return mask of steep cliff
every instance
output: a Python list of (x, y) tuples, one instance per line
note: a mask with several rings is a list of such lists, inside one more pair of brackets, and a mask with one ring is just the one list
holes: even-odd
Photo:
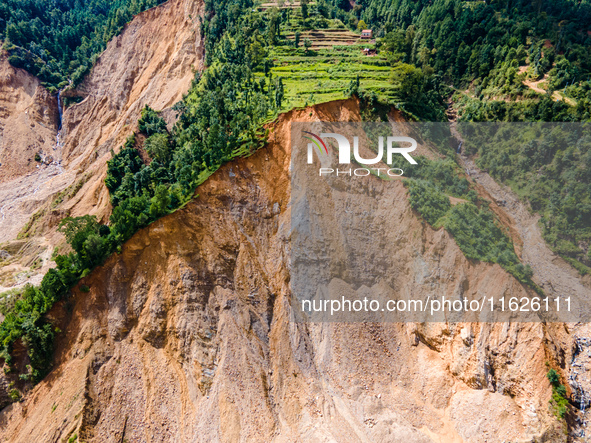
[(56, 98), (51, 96), (40, 84), (39, 80), (23, 70), (14, 68), (9, 64), (7, 55), (2, 51), (0, 58), (0, 183), (6, 182), (14, 178), (33, 172), (41, 162), (35, 160), (35, 154), (41, 154), (37, 159), (50, 163), (56, 140), (56, 127), (58, 118)]
[[(0, 155), (0, 213), (0, 242), (13, 241), (18, 235), (26, 241), (10, 246), (12, 267), (0, 277), (0, 287), (8, 288), (25, 282), (13, 277), (27, 270), (29, 277), (25, 281), (38, 282), (51, 263), (50, 258), (53, 247), (63, 242), (63, 237), (56, 233), (56, 224), (67, 215), (77, 216), (90, 213), (105, 219), (110, 213), (108, 192), (103, 183), (106, 172), (106, 162), (136, 128), (141, 109), (147, 104), (158, 110), (169, 110), (163, 114), (172, 122), (175, 113), (169, 109), (189, 88), (195, 72), (201, 68), (203, 51), (199, 25), (202, 1), (172, 0), (166, 3), (138, 15), (126, 26), (122, 33), (111, 41), (84, 82), (74, 90), (68, 89), (61, 94), (64, 102), (75, 97), (81, 102), (70, 105), (64, 110), (58, 142), (59, 116), (56, 97), (51, 97), (38, 81), (23, 71), (12, 68), (5, 58), (0, 59), (0, 105), (3, 111), (0, 117), (0, 126), (3, 130), (3, 143)], [(33, 159), (36, 151), (51, 155), (51, 161), (39, 165)], [(39, 256), (43, 256), (43, 266), (31, 269), (30, 264)]]
[[(290, 198), (290, 122), (295, 121), (353, 121), (361, 119), (356, 101), (349, 100), (291, 112), (279, 118), (268, 145), (251, 157), (227, 164), (199, 188), (199, 196), (185, 207), (138, 232), (122, 249), (82, 282), (90, 287), (89, 294), (76, 290), (72, 299), (56, 307), (52, 312), (61, 329), (55, 369), (23, 402), (12, 404), (0, 413), (1, 441), (61, 441), (75, 435), (82, 441), (293, 441), (384, 441), (442, 442), (561, 441), (566, 438), (560, 422), (549, 411), (550, 386), (546, 378), (547, 363), (567, 370), (573, 340), (566, 325), (522, 324), (362, 324), (299, 324), (291, 321), (289, 282)], [(404, 187), (398, 182), (389, 182), (395, 204), (391, 212), (401, 233), (416, 232), (396, 246), (405, 270), (398, 277), (401, 284), (436, 275), (426, 271), (446, 271), (439, 283), (473, 288), (485, 282), (503, 291), (510, 288), (518, 293), (527, 290), (497, 265), (469, 262), (445, 230), (435, 231), (419, 220), (408, 204)]]

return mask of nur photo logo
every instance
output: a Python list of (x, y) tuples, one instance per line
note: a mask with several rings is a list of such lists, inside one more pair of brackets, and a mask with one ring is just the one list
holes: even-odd
[(362, 165), (375, 165), (384, 161), (384, 153), (386, 158), (385, 163), (391, 167), (394, 162), (394, 155), (399, 154), (410, 164), (416, 165), (417, 163), (409, 154), (417, 148), (417, 141), (413, 138), (405, 136), (398, 136), (378, 137), (377, 149), (373, 158), (364, 158), (360, 153), (359, 136), (353, 136), (353, 148), (352, 153), (350, 140), (345, 136), (335, 132), (317, 134), (307, 131), (302, 131), (303, 138), (307, 140), (307, 164), (314, 164), (314, 151), (321, 164), (319, 171), (320, 176), (326, 175), (367, 176), (373, 173), (377, 175), (386, 174), (393, 177), (402, 176), (404, 171), (399, 168), (378, 167), (349, 169), (336, 167), (327, 167), (332, 159), (325, 139), (335, 139), (338, 150), (338, 165), (350, 165), (352, 161)]

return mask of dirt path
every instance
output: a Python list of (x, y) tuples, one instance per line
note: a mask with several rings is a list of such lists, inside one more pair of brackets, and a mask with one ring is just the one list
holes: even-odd
[(541, 94), (546, 94), (547, 91), (539, 87), (539, 84), (547, 80), (547, 76), (546, 76), (540, 80), (536, 81), (526, 80), (523, 81), (523, 84), (527, 86), (531, 89)]
[[(539, 87), (540, 83), (544, 82), (548, 80), (548, 75), (545, 75), (542, 79), (537, 81), (525, 80), (524, 79), (523, 84), (527, 86), (534, 91), (546, 95), (547, 91)], [(561, 93), (555, 90), (552, 95), (553, 100), (558, 101), (563, 101), (572, 106), (576, 106), (576, 101), (573, 99), (565, 96)]]

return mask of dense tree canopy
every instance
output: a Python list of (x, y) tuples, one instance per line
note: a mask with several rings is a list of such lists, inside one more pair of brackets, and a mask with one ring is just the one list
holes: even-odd
[(0, 3), (0, 33), (7, 44), (11, 64), (27, 70), (38, 77), (49, 86), (60, 88), (67, 85), (69, 80), (77, 84), (88, 71), (101, 51), (105, 48), (106, 44), (136, 14), (160, 3), (164, 0), (5, 0)]

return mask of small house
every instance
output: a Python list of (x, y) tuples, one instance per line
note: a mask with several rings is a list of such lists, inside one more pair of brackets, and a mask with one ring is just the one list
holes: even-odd
[(367, 38), (371, 39), (373, 36), (372, 30), (362, 30), (361, 37), (363, 38)]

